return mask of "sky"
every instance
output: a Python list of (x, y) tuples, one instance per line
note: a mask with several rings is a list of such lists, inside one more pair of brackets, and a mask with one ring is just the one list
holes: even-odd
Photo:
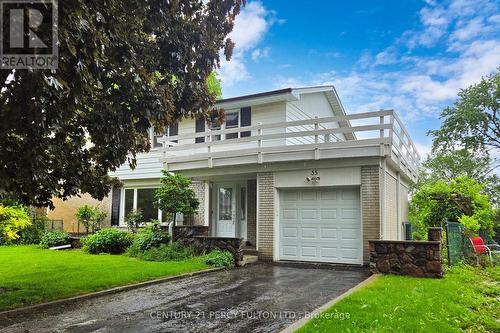
[(424, 0), (339, 1), (317, 0), (313, 1), (283, 0), (249, 1), (236, 20), (234, 29), (230, 36), (236, 45), (231, 61), (222, 61), (219, 73), (224, 98), (283, 88), (334, 84), (348, 114), (386, 109), (393, 109), (401, 116), (422, 157), (429, 153), (432, 139), (426, 135), (429, 130), (440, 128), (439, 112), (446, 106), (452, 105), (460, 90), (480, 81), (482, 77), (495, 71), (500, 65), (500, 2), (489, 0), (456, 0), (444, 1)]

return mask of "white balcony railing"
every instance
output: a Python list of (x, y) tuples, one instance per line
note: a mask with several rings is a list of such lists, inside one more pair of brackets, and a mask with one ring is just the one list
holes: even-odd
[[(206, 167), (213, 167), (216, 160), (241, 158), (241, 164), (248, 163), (261, 163), (275, 161), (271, 156), (278, 153), (303, 152), (309, 152), (312, 159), (333, 158), (335, 148), (345, 153), (338, 157), (353, 156), (361, 156), (352, 153), (356, 148), (371, 147), (378, 147), (377, 156), (388, 155), (399, 165), (409, 172), (412, 177), (416, 176), (420, 158), (415, 146), (400, 119), (392, 109), (379, 111), (348, 115), (264, 124), (260, 123), (252, 126), (183, 134), (177, 136), (165, 137), (159, 139), (162, 144), (163, 162), (170, 164), (174, 163), (204, 161)], [(195, 138), (203, 138), (204, 142), (195, 143)], [(338, 127), (338, 123), (348, 124), (348, 127)], [(351, 156), (344, 154), (351, 149)], [(231, 165), (238, 164), (238, 161), (231, 161)], [(375, 150), (371, 149), (372, 155)]]

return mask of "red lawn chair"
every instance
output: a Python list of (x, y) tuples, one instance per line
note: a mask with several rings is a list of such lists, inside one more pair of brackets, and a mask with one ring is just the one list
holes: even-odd
[(492, 255), (492, 253), (500, 253), (500, 250), (499, 252), (500, 246), (497, 244), (484, 244), (483, 238), (479, 237), (472, 237), (470, 239), (473, 249), (476, 254), (485, 254), (489, 256), (491, 262), (493, 262)]

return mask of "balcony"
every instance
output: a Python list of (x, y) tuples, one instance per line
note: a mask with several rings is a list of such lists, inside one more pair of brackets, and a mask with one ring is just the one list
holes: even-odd
[[(393, 110), (383, 110), (379, 111), (323, 118), (316, 118), (276, 123), (259, 123), (252, 126), (185, 134), (160, 138), (163, 145), (160, 149), (166, 169), (172, 171), (242, 165), (311, 160), (317, 160), (375, 156), (389, 158), (398, 168), (412, 179), (416, 180), (420, 157), (416, 148), (402, 122)], [(195, 137), (201, 142), (195, 144)]]

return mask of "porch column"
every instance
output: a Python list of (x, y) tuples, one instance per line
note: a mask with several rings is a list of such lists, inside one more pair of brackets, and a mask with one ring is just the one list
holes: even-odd
[(273, 229), (275, 212), (274, 211), (275, 206), (274, 203), (274, 173), (258, 173), (257, 176), (257, 248), (260, 260), (273, 260)]

